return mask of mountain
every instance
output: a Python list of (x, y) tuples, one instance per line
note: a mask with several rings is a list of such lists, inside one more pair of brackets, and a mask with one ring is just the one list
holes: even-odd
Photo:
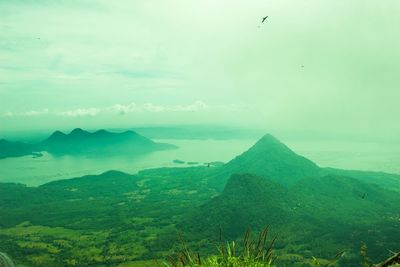
[[(240, 238), (245, 228), (249, 226), (254, 230), (258, 230), (268, 225), (277, 232), (283, 233), (280, 246), (287, 246), (291, 244), (309, 244), (303, 247), (296, 248), (296, 253), (317, 255), (322, 252), (315, 249), (323, 244), (329, 248), (324, 251), (338, 251), (346, 247), (355, 251), (359, 250), (359, 240), (369, 243), (370, 254), (378, 259), (382, 253), (382, 242), (387, 247), (396, 248), (400, 233), (397, 229), (400, 225), (400, 196), (398, 192), (400, 183), (400, 175), (372, 172), (352, 171), (329, 168), (321, 168), (311, 161), (296, 154), (271, 135), (265, 135), (251, 148), (225, 165), (215, 170), (217, 174), (209, 178), (209, 183), (218, 189), (218, 185), (225, 185), (220, 194), (189, 212), (178, 226), (195, 240), (215, 239), (217, 229), (221, 227), (224, 238), (231, 240)], [(342, 266), (357, 266), (346, 262)], [(319, 254), (324, 257), (333, 256), (328, 254)]]
[(226, 237), (236, 237), (244, 232), (247, 226), (254, 228), (259, 228), (267, 225), (288, 223), (291, 207), (295, 205), (295, 199), (289, 198), (288, 189), (280, 184), (262, 177), (246, 173), (244, 174), (235, 174), (230, 177), (222, 193), (201, 206), (191, 215), (189, 220), (182, 223), (182, 227), (187, 231), (204, 233), (210, 231), (215, 234), (215, 229), (221, 227)]
[(59, 131), (54, 132), (52, 135), (38, 145), (41, 149), (54, 154), (69, 154), (114, 153), (133, 153), (133, 154), (160, 150), (177, 148), (172, 145), (161, 143), (157, 143), (133, 131), (127, 131), (120, 133), (114, 133), (103, 130), (99, 130), (93, 133), (77, 128), (66, 134)]
[(43, 141), (35, 144), (28, 144), (20, 142), (10, 142), (3, 139), (0, 140), (0, 159), (10, 157), (16, 157), (28, 155), (32, 155), (41, 156), (38, 152), (45, 151), (56, 155), (73, 154), (87, 154), (101, 156), (106, 156), (112, 154), (123, 154), (136, 155), (149, 152), (161, 150), (174, 149), (178, 147), (170, 144), (155, 142), (133, 131), (127, 131), (120, 133), (114, 133), (103, 130), (99, 130), (93, 133), (77, 128), (66, 134), (60, 131), (56, 131)]
[[(296, 266), (307, 261), (311, 264), (312, 258), (332, 259), (337, 252), (345, 250), (345, 255), (340, 260), (339, 266), (359, 266), (360, 243), (365, 242), (368, 247), (368, 254), (376, 263), (384, 259), (389, 250), (399, 251), (400, 230), (400, 194), (393, 189), (400, 180), (396, 175), (380, 173), (320, 168), (310, 161), (296, 154), (272, 136), (266, 135), (247, 151), (225, 165), (216, 167), (200, 166), (185, 168), (162, 168), (141, 171), (134, 175), (114, 171), (53, 182), (37, 187), (0, 183), (0, 242), (7, 253), (27, 266), (64, 266), (67, 261), (73, 259), (85, 266), (102, 264), (112, 266), (122, 263), (125, 259), (134, 260), (156, 257), (170, 253), (180, 230), (184, 232), (190, 247), (202, 255), (208, 255), (207, 247), (215, 248), (214, 244), (206, 246), (217, 239), (217, 229), (221, 227), (223, 240), (241, 240), (245, 227), (250, 226), (253, 233), (269, 224), (273, 236), (279, 234), (275, 245), (279, 260), (283, 260), (279, 266)], [(73, 140), (87, 140), (85, 146), (94, 139), (107, 137), (107, 143), (114, 135), (102, 130), (96, 134), (78, 129), (69, 134), (55, 132), (47, 142), (62, 145), (64, 141), (73, 146), (78, 146), (79, 142)], [(20, 245), (28, 242), (34, 247), (50, 249), (33, 250), (27, 257)], [(30, 255), (47, 259), (47, 264), (34, 262)], [(116, 255), (106, 260), (103, 255)], [(392, 177), (387, 182), (384, 177)]]
[(282, 184), (287, 184), (292, 183), (302, 178), (317, 176), (320, 174), (320, 168), (313, 162), (295, 153), (277, 139), (270, 134), (266, 134), (248, 150), (227, 163), (222, 169), (229, 174), (246, 172), (264, 177), (267, 177)]
[(345, 170), (334, 168), (321, 168), (316, 164), (310, 160), (297, 154), (270, 134), (266, 134), (260, 139), (249, 149), (226, 164), (219, 170), (218, 178), (209, 183), (217, 188), (222, 189), (230, 175), (237, 173), (249, 173), (270, 179), (284, 185), (292, 185), (304, 178), (309, 177), (322, 177), (331, 175), (351, 177), (367, 183), (377, 185), (390, 190), (400, 192), (400, 175), (380, 172), (349, 170)]
[(1, 138), (0, 143), (0, 159), (10, 157), (16, 157), (28, 155), (33, 155), (36, 150), (35, 149), (33, 145), (28, 144), (21, 142), (11, 142)]
[[(201, 239), (215, 240), (219, 228), (225, 240), (240, 240), (244, 231), (248, 227), (257, 232), (268, 225), (274, 233), (278, 233), (279, 237), (278, 247), (289, 248), (289, 253), (295, 252), (300, 255), (313, 255), (323, 257), (333, 257), (334, 252), (344, 248), (355, 251), (359, 250), (359, 245), (361, 241), (368, 243), (369, 254), (375, 258), (382, 258), (382, 248), (394, 248), (398, 247), (400, 220), (400, 194), (349, 177), (337, 176), (310, 177), (304, 178), (289, 186), (282, 185), (266, 178), (248, 174), (235, 174), (230, 177), (222, 193), (196, 208), (178, 225), (188, 236), (192, 238), (191, 242), (201, 244)], [(340, 266), (358, 266), (353, 257), (352, 264), (342, 262)], [(326, 248), (323, 252), (319, 249), (320, 245)], [(197, 249), (202, 250), (200, 245)]]

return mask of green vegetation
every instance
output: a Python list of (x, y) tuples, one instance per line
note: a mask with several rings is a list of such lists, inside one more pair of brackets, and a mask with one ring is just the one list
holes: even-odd
[(307, 177), (314, 177), (320, 175), (320, 168), (313, 162), (303, 157), (296, 154), (285, 145), (271, 135), (267, 134), (260, 139), (255, 145), (245, 152), (228, 163), (224, 168), (232, 174), (235, 173), (249, 173), (273, 179), (283, 184), (292, 184), (298, 180)]
[(259, 235), (257, 239), (252, 240), (250, 236), (250, 228), (247, 229), (241, 246), (234, 242), (226, 243), (222, 242), (218, 247), (218, 254), (206, 257), (207, 258), (202, 259), (199, 253), (193, 253), (187, 248), (184, 242), (182, 242), (182, 250), (175, 255), (177, 256), (169, 258), (169, 263), (165, 263), (166, 266), (171, 267), (184, 267), (188, 266), (193, 267), (199, 266), (210, 267), (269, 267), (275, 266), (273, 263), (274, 259), (273, 252), (273, 248), (276, 238), (273, 238), (269, 243), (267, 239), (269, 231), (269, 227), (265, 227)]
[[(338, 266), (359, 266), (362, 260), (359, 251), (361, 241), (368, 245), (368, 254), (371, 262), (380, 262), (390, 256), (388, 250), (398, 251), (400, 236), (400, 196), (398, 192), (386, 189), (397, 179), (394, 174), (389, 182), (374, 178), (375, 173), (357, 172), (357, 178), (320, 168), (311, 162), (299, 156), (268, 135), (248, 151), (228, 163), (218, 167), (198, 166), (187, 168), (163, 168), (146, 170), (133, 175), (115, 171), (65, 180), (56, 181), (37, 187), (28, 187), (20, 184), (0, 183), (0, 251), (7, 253), (20, 265), (35, 266), (134, 266), (140, 262), (156, 259), (163, 259), (179, 250), (179, 231), (187, 234), (187, 245), (206, 259), (224, 260), (215, 255), (215, 248), (220, 246), (220, 240), (231, 240), (225, 251), (240, 251), (241, 237), (247, 226), (260, 232), (267, 223), (273, 229), (272, 236), (279, 235), (274, 245), (277, 266), (313, 266), (314, 262), (327, 265), (338, 251), (346, 251), (337, 261)], [(223, 236), (218, 238), (218, 229), (222, 229)], [(243, 162), (249, 163), (251, 168), (247, 170)], [(284, 173), (280, 179), (278, 172)], [(302, 172), (305, 176), (300, 178)]]

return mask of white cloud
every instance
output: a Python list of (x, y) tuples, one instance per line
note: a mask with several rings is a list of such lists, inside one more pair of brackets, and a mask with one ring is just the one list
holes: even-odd
[(123, 115), (129, 113), (149, 113), (172, 112), (197, 112), (209, 109), (210, 108), (207, 104), (202, 101), (196, 101), (190, 104), (184, 105), (158, 105), (151, 103), (138, 104), (134, 103), (125, 104), (116, 104), (108, 107), (100, 108), (81, 108), (59, 112), (55, 115), (70, 117), (94, 116), (102, 114), (116, 114)]
[(101, 107), (82, 108), (60, 111), (51, 111), (47, 108), (40, 110), (34, 110), (23, 112), (6, 112), (0, 115), (2, 117), (27, 117), (45, 115), (55, 115), (65, 117), (89, 117), (108, 114), (121, 115), (132, 113), (179, 113), (198, 112), (214, 110), (225, 111), (238, 111), (246, 109), (246, 106), (234, 104), (222, 105), (209, 105), (202, 101), (199, 100), (192, 103), (183, 105), (159, 105), (151, 103), (147, 103), (139, 104), (135, 103), (123, 104), (116, 104), (111, 106), (100, 108)]
[(81, 108), (78, 109), (65, 111), (57, 113), (57, 115), (69, 117), (79, 117), (90, 116), (94, 116), (101, 112), (101, 109), (95, 108), (89, 108), (87, 109)]
[(49, 114), (49, 109), (45, 108), (46, 109), (38, 110), (34, 110), (23, 112), (11, 112), (9, 111), (2, 114), (1, 117), (28, 117), (44, 115)]
[(35, 116), (44, 115), (49, 113), (49, 111), (47, 108), (39, 111), (34, 110), (25, 112), (24, 114), (23, 112), (23, 116)]

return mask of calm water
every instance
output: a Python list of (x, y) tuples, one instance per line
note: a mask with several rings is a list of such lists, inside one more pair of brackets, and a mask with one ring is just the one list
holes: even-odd
[(0, 160), (0, 182), (18, 182), (30, 185), (39, 185), (53, 180), (76, 177), (89, 174), (99, 174), (108, 170), (118, 170), (130, 173), (135, 173), (140, 170), (158, 167), (187, 167), (187, 164), (177, 164), (172, 161), (176, 159), (188, 162), (198, 162), (202, 164), (206, 162), (217, 161), (221, 161), (225, 162), (248, 149), (256, 140), (161, 140), (156, 141), (178, 145), (179, 149), (151, 153), (143, 156), (137, 157), (122, 156), (104, 157), (66, 156), (59, 157), (55, 157), (50, 154), (45, 153), (43, 157), (33, 158), (30, 156), (15, 158), (9, 158)]
[(400, 174), (400, 144), (364, 142), (341, 142), (331, 141), (293, 142), (287, 141), (286, 144), (296, 152), (312, 160), (322, 167), (335, 167), (345, 169), (380, 171)]
[[(221, 161), (226, 162), (248, 149), (257, 140), (156, 140), (177, 145), (180, 149), (152, 153), (144, 156), (134, 158), (125, 156), (101, 157), (66, 156), (57, 157), (47, 154), (39, 158), (34, 158), (30, 156), (17, 158), (11, 158), (0, 160), (0, 182), (18, 182), (34, 186), (58, 179), (77, 177), (89, 174), (99, 174), (110, 169), (133, 173), (143, 169), (158, 167), (185, 167), (189, 165), (172, 163), (174, 159), (203, 163), (213, 161)], [(311, 159), (321, 166), (328, 166), (349, 169), (376, 170), (396, 173), (400, 173), (400, 145), (365, 143), (328, 142), (294, 142), (283, 140), (286, 144), (298, 153)]]

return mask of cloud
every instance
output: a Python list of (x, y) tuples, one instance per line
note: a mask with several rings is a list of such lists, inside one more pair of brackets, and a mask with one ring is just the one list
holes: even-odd
[(149, 113), (172, 112), (196, 112), (205, 110), (210, 108), (207, 104), (201, 101), (196, 101), (190, 104), (184, 105), (174, 105), (170, 106), (166, 105), (158, 105), (151, 103), (138, 104), (134, 103), (125, 104), (116, 104), (108, 107), (102, 108), (81, 108), (59, 112), (56, 115), (70, 117), (95, 116), (101, 114), (116, 114), (123, 115), (129, 113)]
[(45, 115), (53, 115), (65, 117), (91, 117), (99, 115), (122, 115), (132, 113), (189, 113), (207, 111), (239, 111), (247, 108), (243, 106), (234, 104), (224, 105), (209, 105), (202, 101), (199, 100), (192, 103), (183, 105), (184, 104), (174, 105), (158, 105), (151, 103), (138, 104), (133, 102), (128, 104), (117, 104), (101, 108), (100, 107), (82, 108), (60, 111), (51, 111), (48, 109), (34, 110), (23, 112), (6, 112), (1, 115), (1, 117), (27, 117)]
[(80, 108), (78, 109), (65, 111), (57, 113), (57, 115), (69, 117), (79, 117), (94, 116), (101, 112), (101, 109), (96, 108), (92, 108), (84, 109)]
[(28, 117), (44, 115), (49, 114), (49, 109), (45, 108), (46, 109), (38, 110), (34, 110), (23, 112), (16, 112), (18, 113), (11, 112), (9, 111), (2, 114), (1, 117)]

